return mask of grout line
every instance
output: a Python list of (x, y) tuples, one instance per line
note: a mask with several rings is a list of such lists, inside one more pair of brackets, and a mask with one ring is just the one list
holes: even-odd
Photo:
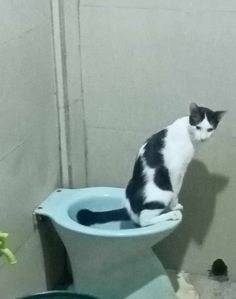
[(153, 10), (157, 11), (157, 10), (169, 12), (186, 13), (196, 13), (194, 12), (201, 13), (205, 13), (203, 12), (212, 13), (236, 13), (236, 10), (232, 9), (206, 9), (190, 9), (170, 8), (166, 8), (151, 6), (147, 7), (137, 6), (131, 6), (119, 5), (121, 6), (113, 5), (98, 5), (88, 4), (84, 4), (80, 7), (85, 8), (91, 8), (100, 9), (98, 8), (107, 9), (118, 9), (137, 10), (148, 10), (153, 11)]
[(83, 124), (83, 131), (84, 149), (85, 169), (85, 183), (87, 187), (88, 185), (88, 144), (87, 131), (87, 127), (85, 111), (85, 106), (83, 78), (83, 68), (82, 59), (81, 40), (81, 31), (80, 12), (80, 0), (78, 0), (77, 8), (78, 14), (77, 12), (78, 18), (78, 35), (79, 33), (78, 39), (79, 43), (78, 44), (78, 48), (80, 60), (80, 75), (81, 81), (80, 79), (81, 91), (81, 100), (82, 106)]
[(58, 99), (58, 88), (57, 71), (56, 64), (55, 45), (54, 32), (53, 13), (53, 7), (52, 0), (50, 1), (51, 17), (51, 26), (52, 42), (54, 66), (54, 76), (55, 90), (54, 95), (55, 93), (55, 100), (57, 116), (57, 121), (58, 137), (58, 142), (59, 150), (58, 148), (59, 154), (59, 163), (60, 181), (60, 185), (62, 185), (62, 171), (61, 152), (60, 146), (61, 142), (61, 129), (59, 123), (59, 108), (60, 110)]
[(139, 128), (135, 129), (119, 128), (117, 128), (106, 126), (107, 127), (103, 126), (98, 126), (88, 125), (88, 129), (92, 129), (105, 130), (115, 131), (122, 132), (129, 132), (137, 134), (137, 132), (140, 133), (147, 133), (151, 134), (159, 131), (157, 130), (159, 129), (154, 130), (148, 129), (144, 129), (140, 130)]
[(25, 144), (31, 136), (32, 135), (30, 135), (21, 142), (12, 147), (12, 148), (0, 157), (0, 163), (4, 161), (4, 160), (8, 158), (8, 156), (15, 152), (19, 148)]
[(70, 113), (69, 108), (70, 106), (68, 94), (68, 84), (67, 63), (67, 51), (66, 46), (65, 27), (65, 23), (64, 0), (60, 0), (59, 3), (59, 9), (60, 27), (61, 31), (60, 34), (61, 40), (62, 62), (62, 71), (63, 81), (64, 99), (64, 103), (63, 101), (64, 106), (65, 122), (65, 131), (66, 137), (65, 135), (66, 141), (67, 154), (68, 166), (67, 164), (68, 170), (68, 180), (67, 187), (72, 187), (72, 177), (71, 156), (71, 143), (70, 122)]
[(4, 161), (4, 160), (8, 158), (8, 156), (15, 152), (15, 151), (25, 143), (25, 141), (24, 141), (20, 143), (11, 148), (11, 149), (0, 157), (0, 163)]
[(11, 43), (24, 38), (27, 35), (34, 31), (37, 27), (36, 25), (35, 27), (33, 27), (21, 33), (17, 36), (0, 44), (0, 48), (1, 48)]
[(69, 163), (68, 142), (68, 137), (67, 133), (68, 129), (68, 115), (66, 114), (65, 99), (66, 96), (65, 91), (65, 75), (63, 67), (63, 52), (62, 54), (63, 47), (62, 43), (63, 43), (62, 37), (61, 26), (61, 19), (60, 0), (51, 0), (52, 22), (53, 41), (54, 49), (55, 68), (56, 86), (57, 107), (58, 113), (59, 140), (60, 161), (61, 173), (62, 187), (68, 187), (70, 184)]
[(149, 11), (158, 10), (171, 11), (178, 12), (187, 13), (185, 12), (190, 12), (190, 10), (184, 10), (178, 9), (172, 8), (174, 9), (168, 8), (162, 8), (153, 6), (147, 7), (143, 7), (127, 6), (123, 5), (117, 6), (113, 5), (115, 6), (109, 5), (111, 6), (101, 5), (96, 5), (90, 4), (92, 5), (86, 4), (85, 4), (80, 7), (89, 8), (93, 8), (100, 9), (98, 8), (113, 9), (119, 9), (136, 10), (151, 10)]

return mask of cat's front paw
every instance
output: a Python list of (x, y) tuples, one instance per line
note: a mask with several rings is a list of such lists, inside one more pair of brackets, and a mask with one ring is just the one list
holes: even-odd
[(178, 204), (173, 208), (173, 211), (182, 211), (183, 209), (183, 205), (180, 204), (180, 203), (176, 203)]
[(171, 217), (168, 219), (173, 221), (182, 220), (182, 213), (178, 210), (174, 211), (171, 212)]

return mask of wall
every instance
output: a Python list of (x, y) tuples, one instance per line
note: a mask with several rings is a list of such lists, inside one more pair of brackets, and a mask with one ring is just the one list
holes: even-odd
[(0, 230), (9, 232), (9, 246), (16, 254), (19, 263), (13, 266), (8, 265), (4, 258), (0, 258), (0, 282), (1, 298), (10, 299), (46, 289), (47, 283), (45, 275), (44, 260), (38, 231), (34, 229), (32, 213), (35, 207), (53, 190), (60, 184), (59, 153), (56, 101), (56, 94), (51, 24), (51, 14), (50, 1), (44, 0), (15, 0), (11, 1), (0, 1), (0, 16), (1, 20), (0, 33), (0, 80), (1, 84), (0, 93), (0, 181), (1, 204), (0, 215)]
[(130, 177), (136, 153), (139, 147), (148, 136), (179, 117), (188, 114), (189, 103), (195, 101), (215, 109), (225, 109), (229, 111), (212, 140), (198, 149), (195, 160), (190, 166), (180, 198), (184, 206), (184, 219), (182, 225), (175, 234), (155, 249), (159, 254), (168, 268), (179, 268), (192, 272), (206, 274), (212, 263), (218, 257), (223, 258), (229, 267), (230, 275), (236, 279), (235, 233), (234, 218), (235, 152), (236, 140), (234, 119), (236, 66), (235, 51), (236, 41), (236, 4), (233, 0), (223, 1), (155, 1), (81, 0), (79, 9), (80, 19), (80, 40), (82, 80), (87, 156), (87, 180), (89, 185), (125, 186)]

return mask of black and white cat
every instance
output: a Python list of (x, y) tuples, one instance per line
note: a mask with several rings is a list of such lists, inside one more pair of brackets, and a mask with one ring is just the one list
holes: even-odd
[(210, 138), (213, 133), (216, 129), (225, 111), (213, 111), (204, 107), (199, 107), (194, 103), (190, 105), (190, 116), (183, 117), (178, 119), (170, 125), (152, 136), (144, 143), (140, 149), (136, 159), (132, 176), (126, 188), (126, 197), (124, 203), (124, 208), (112, 211), (98, 212), (93, 212), (89, 210), (82, 210), (78, 212), (77, 217), (80, 224), (89, 225), (96, 223), (102, 223), (110, 221), (131, 219), (136, 224), (143, 227), (144, 226), (152, 225), (164, 220), (175, 220), (180, 219), (182, 215), (180, 211), (184, 207), (178, 202), (178, 197), (187, 168), (194, 155), (194, 147), (197, 142), (203, 142)]

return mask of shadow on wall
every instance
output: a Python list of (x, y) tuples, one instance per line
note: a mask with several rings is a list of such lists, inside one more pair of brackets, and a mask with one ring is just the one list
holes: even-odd
[(172, 269), (181, 270), (184, 257), (186, 253), (189, 243), (193, 241), (201, 246), (207, 236), (210, 227), (214, 217), (217, 196), (227, 185), (230, 179), (222, 174), (210, 173), (204, 163), (197, 160), (193, 160), (189, 167), (185, 177), (180, 196), (180, 201), (184, 207), (183, 216), (183, 221), (175, 233), (171, 234), (167, 239), (165, 239), (154, 248), (166, 268)]

